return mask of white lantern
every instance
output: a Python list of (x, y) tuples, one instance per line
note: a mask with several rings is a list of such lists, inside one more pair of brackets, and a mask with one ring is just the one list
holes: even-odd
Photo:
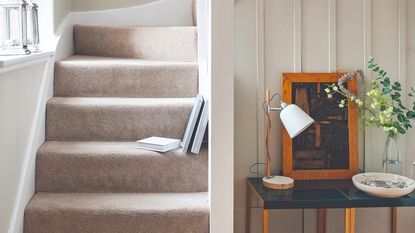
[(25, 0), (28, 2), (27, 11), (27, 39), (28, 49), (33, 53), (38, 52), (40, 51), (39, 46), (39, 41), (40, 43), (39, 36), (38, 13), (38, 5), (35, 3), (28, 0)]
[(38, 14), (38, 6), (25, 0), (0, 0), (0, 55), (25, 55), (38, 51), (39, 39)]

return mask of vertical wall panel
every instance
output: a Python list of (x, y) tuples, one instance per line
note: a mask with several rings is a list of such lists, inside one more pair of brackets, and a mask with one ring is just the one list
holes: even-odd
[[(336, 71), (337, 63), (336, 46), (337, 9), (337, 0), (303, 0), (301, 7), (302, 49), (302, 68), (301, 72), (327, 72)], [(306, 210), (305, 213), (306, 220), (305, 231), (308, 233), (316, 232), (317, 227), (316, 222), (317, 214), (316, 210)], [(333, 215), (337, 215), (336, 210), (329, 210), (328, 214)], [(334, 228), (338, 227), (336, 223), (332, 224), (329, 222), (328, 227)]]
[[(337, 48), (336, 46), (337, 54), (337, 67), (340, 72), (349, 72), (358, 69), (364, 69), (365, 66), (366, 56), (364, 48), (365, 47), (364, 37), (365, 31), (364, 19), (365, 15), (364, 8), (364, 3), (360, 0), (337, 0)], [(364, 170), (364, 133), (363, 126), (361, 123), (358, 127), (362, 130), (359, 130), (359, 157), (361, 169)]]
[(364, 40), (362, 39), (364, 36), (364, 16), (362, 0), (337, 0), (337, 68), (343, 71), (350, 71), (356, 69), (364, 69), (363, 65), (365, 60), (364, 55)]
[(294, 26), (294, 72), (301, 72), (302, 68), (302, 0), (294, 0), (294, 10), (293, 14), (294, 22), (293, 28)]
[[(399, 35), (398, 42), (399, 49), (398, 60), (398, 80), (402, 85), (402, 89), (403, 93), (407, 93), (407, 79), (406, 74), (407, 70), (406, 68), (407, 64), (406, 60), (406, 56), (407, 50), (406, 52), (407, 44), (406, 40), (407, 38), (407, 18), (406, 14), (407, 0), (398, 0), (398, 18), (399, 16), (398, 23), (399, 26), (398, 31), (398, 37)], [(406, 155), (406, 141), (405, 138), (402, 140), (400, 140), (401, 154)], [(406, 166), (403, 166), (403, 174), (410, 174), (407, 171)], [(409, 160), (404, 156), (402, 160), (404, 164)]]
[[(407, 78), (407, 87), (415, 87), (415, 1), (409, 0), (407, 3), (407, 49), (407, 54), (406, 52), (407, 58), (407, 70), (406, 74)], [(407, 136), (406, 150), (407, 152), (408, 164), (415, 160), (415, 129), (412, 128)], [(407, 103), (414, 102), (415, 98), (411, 98)], [(415, 124), (413, 124), (414, 128), (415, 128)], [(410, 170), (410, 168), (407, 169)]]
[[(406, 3), (406, 85), (409, 89), (409, 87), (415, 87), (415, 1), (411, 0), (407, 0)], [(412, 208), (398, 208), (398, 233), (412, 232), (415, 228), (415, 210)], [(407, 171), (410, 171), (410, 166), (411, 162), (415, 161), (415, 129), (411, 129), (408, 133), (406, 139), (406, 159)], [(414, 102), (415, 100), (414, 98), (410, 99), (408, 97), (408, 104)]]
[[(293, 71), (294, 67), (294, 9), (294, 1), (278, 0), (266, 0), (265, 3), (265, 87), (271, 91), (271, 93), (281, 92), (281, 73), (286, 72)], [(272, 123), (271, 141), (274, 142), (271, 147), (272, 165), (272, 171), (274, 172), (280, 171), (281, 162), (281, 126), (278, 113), (276, 112), (272, 114)]]
[[(294, 71), (295, 51), (295, 14), (296, 10), (295, 5), (296, 1), (276, 0), (265, 0), (265, 87), (271, 90), (271, 93), (281, 92), (281, 72), (287, 72)], [(275, 232), (279, 231), (296, 233), (301, 231), (300, 224), (292, 224), (292, 222), (298, 223), (302, 215), (300, 210), (293, 210), (289, 211), (270, 211), (271, 222), (270, 220), (270, 231)], [(272, 147), (270, 153), (272, 157), (272, 173), (280, 172), (281, 160), (281, 125), (278, 112), (272, 113), (272, 128), (271, 135)], [(266, 145), (257, 145), (261, 147)], [(275, 100), (273, 103), (277, 103)]]
[[(349, 72), (354, 70), (363, 68), (364, 52), (364, 40), (362, 39), (364, 36), (364, 17), (363, 4), (361, 0), (337, 0), (336, 5), (336, 25), (335, 29), (336, 37), (336, 46), (329, 49), (336, 51), (336, 63), (335, 67), (342, 72)], [(328, 215), (327, 228), (328, 232), (341, 232), (344, 227), (343, 214), (344, 216), (344, 210), (340, 209), (328, 210)], [(363, 158), (364, 150), (364, 146), (361, 142), (359, 146), (359, 154), (360, 158)], [(364, 135), (364, 130), (359, 130), (359, 142), (363, 141)], [(334, 72), (336, 69), (332, 69)]]
[[(364, 17), (363, 21), (364, 29), (364, 38), (363, 36), (364, 44), (364, 60), (363, 65), (364, 69), (364, 73), (368, 80), (372, 80), (372, 72), (368, 69), (367, 64), (367, 60), (372, 54), (372, 4), (373, 0), (363, 0), (363, 9)], [(373, 171), (372, 166), (372, 148), (373, 138), (372, 136), (374, 132), (370, 129), (365, 129), (365, 141), (364, 139), (365, 146), (364, 171)]]
[(390, 208), (360, 208), (356, 213), (356, 232), (369, 233), (390, 233), (390, 217), (389, 212)]
[(325, 72), (329, 71), (329, 24), (328, 20), (329, 16), (329, 0), (304, 0), (302, 3), (302, 72)]
[(329, 49), (328, 53), (329, 59), (329, 72), (336, 72), (337, 68), (337, 48), (336, 50), (337, 44), (337, 0), (328, 0), (328, 11), (329, 9), (328, 18), (328, 32), (329, 40), (328, 38), (329, 45), (328, 49)]
[(239, 0), (234, 7), (234, 19), (235, 47), (234, 51), (235, 57), (235, 117), (235, 126), (234, 130), (235, 140), (235, 152), (234, 189), (236, 194), (234, 200), (235, 211), (234, 215), (235, 219), (235, 232), (244, 232), (245, 228), (244, 224), (237, 224), (244, 221), (246, 208), (245, 210), (246, 177), (251, 176), (248, 169), (250, 165), (257, 162), (257, 133), (257, 117), (256, 112), (257, 112), (256, 65), (256, 18), (255, 1), (247, 0)]
[[(373, 19), (372, 30), (372, 54), (380, 65), (381, 64), (383, 69), (388, 72), (391, 79), (391, 81), (399, 81), (399, 14), (399, 0), (377, 0), (373, 2), (372, 15)], [(385, 133), (380, 129), (376, 129), (374, 134), (372, 134), (372, 157), (371, 161), (373, 170), (380, 170), (382, 165), (381, 166), (382, 157), (381, 155), (385, 139)]]

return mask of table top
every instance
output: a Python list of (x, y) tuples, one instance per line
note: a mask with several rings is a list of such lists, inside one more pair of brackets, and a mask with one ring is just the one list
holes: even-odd
[(403, 197), (397, 198), (380, 198), (369, 195), (357, 189), (353, 184), (351, 180), (319, 180), (295, 181), (294, 188), (286, 190), (275, 190), (266, 188), (262, 184), (262, 178), (248, 178), (247, 181), (252, 190), (263, 202), (263, 207), (266, 209), (301, 209), (336, 208), (358, 208), (381, 207), (404, 207), (415, 206), (415, 192)]

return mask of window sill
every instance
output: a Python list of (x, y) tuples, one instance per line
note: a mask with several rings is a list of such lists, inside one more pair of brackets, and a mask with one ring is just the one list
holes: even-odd
[(34, 65), (39, 64), (45, 61), (54, 55), (54, 51), (42, 51), (42, 52), (30, 54), (30, 55), (5, 56), (0, 56), (0, 73), (3, 73), (8, 72), (12, 70), (19, 69)]

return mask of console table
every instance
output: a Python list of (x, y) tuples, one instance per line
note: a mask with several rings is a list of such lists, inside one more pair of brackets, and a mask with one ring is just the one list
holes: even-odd
[(351, 180), (330, 180), (308, 181), (295, 181), (295, 185), (293, 189), (283, 190), (274, 190), (266, 188), (262, 184), (262, 178), (247, 178), (247, 207), (246, 232), (250, 233), (251, 211), (251, 194), (253, 193), (258, 200), (259, 204), (262, 209), (262, 233), (268, 233), (269, 214), (269, 210), (274, 209), (318, 209), (318, 233), (326, 233), (325, 223), (326, 215), (326, 209), (331, 208), (341, 208), (345, 209), (345, 226), (344, 233), (355, 233), (355, 208), (384, 207), (391, 207), (392, 215), (392, 221), (391, 232), (396, 233), (397, 225), (397, 207), (406, 207), (415, 206), (415, 192), (407, 196), (398, 198), (379, 198), (368, 195), (356, 188), (353, 184)]

